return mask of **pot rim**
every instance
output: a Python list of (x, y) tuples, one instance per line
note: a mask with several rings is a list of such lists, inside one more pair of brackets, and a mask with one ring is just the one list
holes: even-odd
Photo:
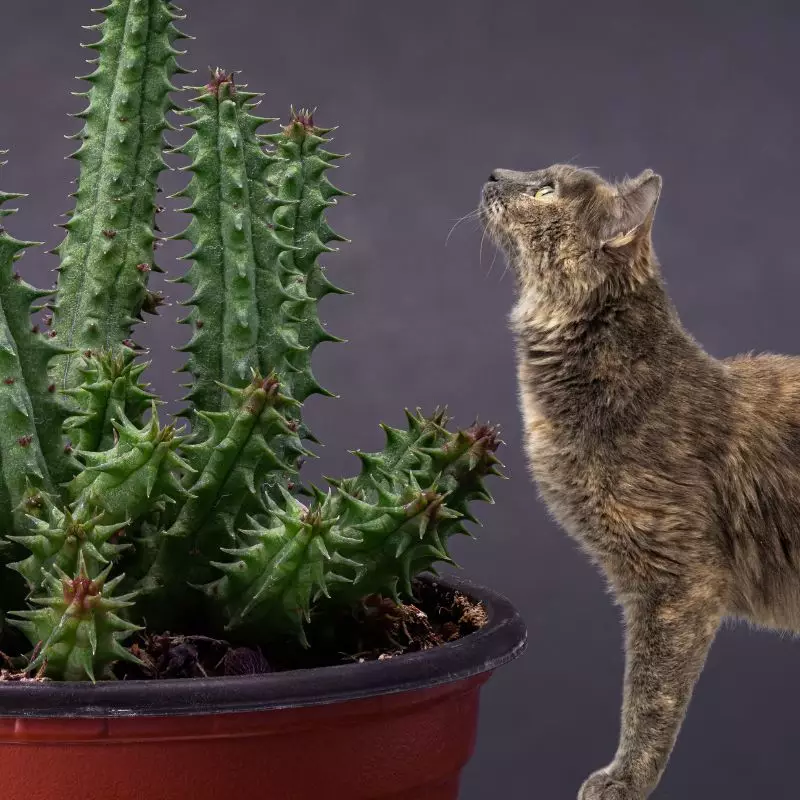
[(519, 656), (525, 648), (527, 637), (526, 627), (517, 610), (508, 599), (488, 588), (462, 578), (448, 576), (423, 579), (461, 592), (482, 603), (488, 612), (488, 622), (479, 630), (457, 640), (429, 650), (404, 654), (391, 659), (252, 675), (205, 678), (112, 681), (93, 684), (86, 682), (0, 682), (0, 717), (71, 718), (168, 716), (182, 716), (272, 710), (324, 705), (429, 688), (459, 681), (492, 671)]

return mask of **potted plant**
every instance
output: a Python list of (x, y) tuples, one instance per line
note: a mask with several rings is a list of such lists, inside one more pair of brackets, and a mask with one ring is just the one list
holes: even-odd
[[(325, 210), (344, 194), (325, 177), (337, 158), (309, 111), (294, 112), (275, 133), (257, 133), (269, 120), (255, 115), (258, 96), (238, 85), (232, 74), (217, 69), (186, 111), (172, 104), (180, 12), (164, 0), (111, 0), (97, 29), (96, 58), (75, 157), (81, 163), (74, 208), (65, 226), (56, 292), (35, 290), (16, 270), (16, 262), (31, 245), (0, 229), (0, 511), (5, 536), (0, 600), (4, 613), (0, 691), (0, 789), (8, 797), (53, 798), (85, 793), (116, 798), (214, 798), (258, 793), (263, 798), (456, 798), (459, 772), (472, 750), (479, 688), (494, 668), (516, 656), (524, 646), (524, 625), (504, 598), (463, 581), (419, 578), (449, 559), (447, 541), (471, 523), (470, 501), (490, 499), (483, 478), (498, 473), (498, 430), (478, 423), (451, 433), (444, 412), (408, 414), (407, 429), (385, 427), (385, 450), (362, 454), (360, 475), (331, 482), (328, 491), (302, 484), (297, 473), (315, 438), (301, 415), (303, 400), (324, 390), (311, 373), (311, 353), (320, 342), (333, 340), (316, 315), (321, 297), (342, 291), (329, 281), (318, 259), (339, 236), (326, 223)], [(131, 328), (144, 312), (154, 314), (164, 298), (147, 287), (158, 243), (156, 196), (169, 110), (185, 115), (189, 138), (174, 151), (189, 157), (192, 177), (186, 188), (190, 269), (176, 280), (190, 284), (187, 407), (189, 430), (161, 423)], [(20, 196), (0, 193), (0, 204)], [(45, 310), (41, 325), (30, 317)]]

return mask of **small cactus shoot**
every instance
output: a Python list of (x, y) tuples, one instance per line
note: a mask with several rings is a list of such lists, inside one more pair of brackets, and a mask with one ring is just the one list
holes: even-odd
[[(308, 646), (308, 622), (317, 611), (352, 606), (372, 593), (398, 600), (412, 596), (412, 578), (451, 560), (447, 542), (474, 522), (470, 501), (491, 501), (483, 479), (498, 472), (498, 430), (485, 424), (451, 432), (445, 413), (408, 413), (405, 429), (384, 426), (386, 445), (379, 453), (358, 452), (361, 474), (330, 482), (327, 491), (301, 482), (299, 468), (316, 440), (302, 416), (304, 401), (313, 394), (330, 395), (311, 371), (314, 350), (322, 341), (341, 341), (321, 325), (317, 305), (325, 295), (347, 293), (330, 281), (321, 262), (344, 239), (329, 226), (325, 212), (346, 194), (328, 179), (340, 156), (328, 150), (330, 130), (318, 126), (311, 111), (292, 109), (285, 123), (255, 114), (261, 98), (223, 69), (214, 70), (205, 84), (177, 92), (181, 11), (166, 0), (111, 0), (95, 30), (97, 38), (77, 140), (78, 181), (64, 239), (56, 249), (59, 281), (53, 291), (36, 290), (18, 273), (18, 261), (35, 243), (18, 241), (0, 225), (0, 502), (5, 572), (0, 587), (2, 614), (29, 642), (26, 671), (55, 680), (112, 679), (114, 663), (138, 660), (125, 643), (144, 623), (151, 632), (175, 630), (201, 619), (206, 630), (256, 646), (289, 636)], [(148, 366), (132, 336), (143, 313), (155, 313), (165, 298), (148, 287), (158, 237), (156, 196), (159, 174), (175, 152), (187, 158), (190, 180), (176, 195), (185, 199), (189, 225), (176, 238), (189, 242), (188, 268), (172, 280), (187, 284), (186, 404), (175, 421), (162, 423), (157, 400), (142, 379)], [(183, 122), (184, 144), (168, 149), (163, 138), (171, 111)], [(14, 213), (7, 205), (22, 195), (0, 192), (0, 217)], [(39, 329), (30, 315), (46, 306), (50, 312)]]

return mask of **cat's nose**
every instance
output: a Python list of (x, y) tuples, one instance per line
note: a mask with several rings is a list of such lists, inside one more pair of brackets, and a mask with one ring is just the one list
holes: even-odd
[(522, 173), (513, 170), (503, 169), (494, 169), (489, 177), (489, 182), (504, 181), (510, 181), (519, 180)]

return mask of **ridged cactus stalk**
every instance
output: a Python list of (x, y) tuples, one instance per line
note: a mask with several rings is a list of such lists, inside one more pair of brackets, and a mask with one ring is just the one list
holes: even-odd
[[(307, 624), (315, 613), (351, 605), (376, 592), (399, 601), (413, 594), (412, 578), (450, 560), (447, 542), (471, 524), (470, 501), (491, 500), (482, 480), (498, 471), (498, 431), (484, 424), (451, 433), (444, 412), (409, 414), (404, 430), (385, 426), (386, 446), (378, 453), (359, 453), (361, 474), (331, 482), (327, 490), (303, 484), (298, 471), (316, 441), (302, 415), (303, 402), (314, 393), (328, 394), (311, 371), (313, 350), (323, 341), (340, 341), (319, 323), (318, 302), (329, 293), (345, 293), (329, 280), (320, 261), (345, 239), (329, 227), (325, 212), (345, 194), (328, 179), (340, 156), (328, 150), (329, 130), (317, 126), (310, 112), (292, 110), (285, 124), (255, 114), (260, 99), (219, 68), (178, 109), (170, 98), (177, 73), (180, 10), (164, 0), (112, 0), (96, 30), (95, 59), (78, 141), (79, 175), (65, 238), (57, 250), (59, 275), (55, 294), (33, 288), (19, 275), (17, 261), (32, 246), (0, 228), (0, 513), (6, 574), (0, 586), (5, 621), (28, 637), (27, 669), (55, 680), (108, 679), (117, 660), (137, 660), (124, 642), (145, 623), (150, 631), (197, 629), (255, 646), (292, 636), (309, 646)], [(188, 156), (190, 180), (180, 193), (191, 222), (177, 238), (189, 241), (188, 270), (173, 279), (191, 286), (187, 307), (186, 405), (175, 420), (162, 423), (157, 400), (143, 380), (142, 350), (131, 339), (142, 312), (154, 312), (163, 299), (147, 286), (155, 266), (157, 178), (171, 152)], [(172, 110), (187, 131), (182, 145), (169, 149), (163, 139)], [(30, 317), (44, 306), (53, 311), (42, 331)], [(0, 216), (12, 213), (5, 205), (21, 195), (0, 193)]]
[(168, 94), (177, 88), (170, 82), (178, 69), (174, 42), (182, 36), (174, 24), (181, 15), (169, 3), (150, 0), (114, 0), (102, 12), (106, 20), (95, 27), (99, 39), (90, 45), (100, 56), (90, 62), (96, 68), (84, 77), (90, 88), (84, 94), (88, 106), (76, 115), (85, 122), (74, 138), (80, 143), (73, 156), (81, 164), (75, 207), (64, 226), (68, 233), (56, 252), (60, 256), (59, 277), (51, 333), (69, 351), (53, 361), (50, 369), (59, 386), (70, 389), (83, 380), (77, 368), (80, 353), (89, 349), (115, 352), (134, 344), (129, 340), (131, 329), (146, 302), (148, 274), (154, 269), (153, 255), (157, 178), (164, 166), (162, 133), (169, 127), (165, 113), (174, 107)]

